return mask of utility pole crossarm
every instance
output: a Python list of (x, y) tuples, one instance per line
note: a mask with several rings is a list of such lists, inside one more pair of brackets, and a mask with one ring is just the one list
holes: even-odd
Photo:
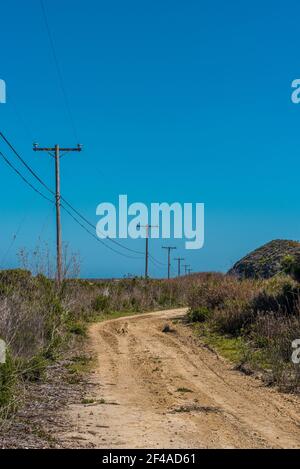
[[(70, 147), (66, 148), (60, 147), (60, 151), (63, 152), (78, 152), (82, 151), (82, 146), (83, 145), (79, 144), (75, 147)], [(44, 151), (49, 152), (53, 151), (54, 153), (56, 146), (52, 148), (43, 147), (39, 147), (38, 144), (34, 143), (33, 146), (33, 150), (36, 151)]]

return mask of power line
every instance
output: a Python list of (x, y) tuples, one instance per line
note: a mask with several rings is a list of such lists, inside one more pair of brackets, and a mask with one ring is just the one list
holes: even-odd
[[(158, 261), (154, 257), (149, 254), (149, 260), (155, 268), (159, 270), (161, 272), (163, 272), (165, 267), (165, 264), (163, 264)], [(171, 271), (175, 276), (176, 272), (171, 265)], [(161, 266), (162, 264), (164, 267), (164, 268)], [(159, 264), (157, 263), (159, 262)]]
[(6, 163), (10, 166), (12, 170), (16, 172), (19, 176), (27, 185), (31, 187), (32, 191), (33, 190), (46, 200), (50, 202), (52, 204), (55, 202), (46, 196), (30, 183), (11, 162), (7, 159), (5, 155), (0, 151), (0, 154)]
[[(0, 130), (0, 136), (13, 152), (16, 156), (26, 168), (39, 182), (48, 192), (55, 196), (55, 192), (48, 186), (28, 164), (4, 134)], [(96, 226), (70, 204), (65, 198), (61, 196), (61, 199), (71, 210), (91, 227), (96, 230)], [(125, 246), (121, 243), (107, 236), (106, 239), (112, 243), (122, 248), (123, 249), (133, 253), (143, 255), (143, 252), (132, 249)]]
[[(104, 246), (117, 254), (121, 255), (121, 256), (133, 259), (141, 259), (142, 257), (129, 256), (109, 246), (102, 240), (83, 225), (62, 203), (61, 205), (62, 207), (67, 214), (89, 234)], [(8, 159), (1, 150), (0, 154), (7, 165), (36, 193), (49, 202), (54, 206), (54, 201), (45, 195), (28, 181), (28, 179), (22, 175), (22, 174)], [(50, 193), (54, 195), (54, 191), (51, 190), (44, 182), (31, 168), (25, 161), (3, 134), (1, 131), (0, 135), (3, 139), (8, 145), (22, 163), (30, 172)], [(71, 205), (65, 198), (61, 197), (62, 201), (81, 218), (94, 229), (97, 228)], [(107, 237), (105, 238), (126, 250), (132, 252), (136, 254), (144, 254), (140, 251), (133, 250), (124, 246), (111, 238)], [(153, 256), (149, 252), (148, 254), (152, 261), (159, 265), (163, 266), (164, 264), (159, 261)]]
[[(55, 195), (55, 193), (38, 175), (29, 165), (15, 148), (5, 135), (0, 130), (0, 136), (13, 152), (16, 156), (26, 168), (35, 178), (47, 191), (53, 195)], [(6, 162), (34, 191), (53, 204), (55, 202), (43, 194), (30, 183), (9, 161), (2, 153), (1, 154)], [(88, 225), (96, 231), (96, 226), (83, 215), (70, 203), (61, 195), (61, 201), (66, 205), (79, 217)], [(134, 254), (143, 255), (145, 254), (141, 251), (140, 251), (126, 247), (121, 243), (113, 239), (106, 235), (106, 240), (125, 250)], [(148, 256), (155, 262), (161, 266), (166, 265), (158, 260), (148, 252)], [(109, 248), (102, 240), (93, 234), (93, 237), (102, 242), (103, 245)], [(119, 255), (124, 255), (124, 254), (115, 249), (111, 248), (112, 251), (121, 254)], [(127, 256), (128, 258), (139, 259), (140, 257)], [(80, 223), (80, 224), (85, 230), (91, 234), (92, 233), (88, 230)], [(74, 215), (73, 217), (74, 221), (75, 219)], [(64, 208), (66, 212), (66, 208), (64, 207)]]
[(96, 235), (89, 230), (67, 209), (66, 208), (62, 203), (61, 206), (66, 213), (78, 224), (88, 233), (107, 248), (114, 252), (127, 258), (136, 259), (142, 259), (142, 257), (138, 257), (130, 256), (126, 254), (116, 250), (110, 246), (104, 243), (104, 241), (102, 240)]
[(154, 266), (161, 271), (163, 271), (163, 267), (162, 267), (156, 262), (155, 258), (153, 258), (149, 256), (149, 259), (153, 266)]
[(50, 45), (55, 65), (62, 94), (63, 96), (66, 109), (68, 116), (70, 120), (71, 127), (76, 141), (79, 142), (78, 136), (73, 116), (71, 109), (69, 100), (67, 92), (65, 86), (63, 77), (56, 52), (52, 33), (51, 32), (50, 26), (47, 15), (46, 9), (43, 0), (40, 0), (40, 3), (43, 16)]
[(158, 260), (152, 255), (149, 253), (149, 258), (150, 258), (158, 264), (163, 267), (165, 267), (165, 264)]
[(27, 169), (40, 183), (43, 187), (47, 189), (50, 193), (54, 195), (55, 194), (53, 190), (48, 186), (44, 183), (44, 182), (37, 174), (26, 162), (17, 151), (4, 134), (0, 131), (0, 136), (4, 141), (10, 148), (17, 157)]
[(155, 269), (160, 273), (164, 271), (163, 270), (162, 267), (161, 267), (154, 263), (152, 259), (150, 257), (149, 260), (152, 264), (152, 265), (154, 268)]
[[(6, 163), (27, 185), (39, 195), (49, 202), (54, 205), (54, 201), (47, 197), (28, 181), (21, 173), (8, 159), (3, 153), (4, 152), (0, 151), (0, 154)], [(127, 255), (109, 246), (102, 240), (98, 238), (95, 234), (90, 231), (72, 215), (70, 211), (69, 211), (62, 205), (61, 204), (62, 207), (73, 219), (75, 221), (87, 232), (91, 235), (98, 241), (106, 247), (112, 251), (120, 255), (129, 258), (136, 259), (140, 259), (143, 257), (136, 257)]]
[[(94, 229), (96, 229), (96, 226), (92, 223), (84, 216), (79, 212), (63, 197), (61, 197), (61, 200), (70, 208), (84, 221)], [(143, 252), (132, 249), (125, 246), (114, 239), (108, 236), (104, 239), (106, 239), (124, 249), (130, 252), (132, 252), (136, 254), (143, 254)], [(104, 234), (102, 233), (101, 233), (102, 235)]]
[[(157, 259), (149, 253), (149, 257), (152, 261), (153, 264), (155, 262), (157, 266), (158, 266), (161, 270), (163, 266), (165, 269), (165, 263), (162, 262)], [(176, 274), (176, 272), (172, 266), (170, 266), (171, 271), (175, 274)]]

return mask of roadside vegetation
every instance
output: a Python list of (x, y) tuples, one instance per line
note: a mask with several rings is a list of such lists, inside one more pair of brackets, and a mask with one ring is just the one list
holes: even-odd
[[(115, 280), (101, 280), (93, 281), (74, 279), (65, 279), (60, 289), (55, 282), (42, 274), (32, 275), (27, 269), (0, 271), (0, 338), (7, 343), (6, 364), (0, 364), (0, 416), (3, 418), (11, 415), (22, 403), (27, 383), (36, 383), (45, 381), (47, 368), (60, 359), (71, 349), (81, 349), (86, 336), (89, 322), (147, 311), (163, 309), (187, 305), (187, 281), (146, 280), (138, 278)], [(83, 370), (91, 365), (90, 361), (84, 354), (78, 353), (72, 362), (67, 364), (70, 382), (77, 382)]]
[[(63, 358), (69, 349), (77, 350), (72, 361), (66, 361), (69, 383), (77, 383), (84, 371), (92, 366), (92, 361), (82, 352), (89, 322), (150, 311), (189, 306), (187, 320), (207, 345), (235, 363), (237, 368), (248, 373), (259, 371), (268, 384), (277, 384), (283, 391), (300, 392), (300, 375), (299, 366), (292, 363), (292, 341), (300, 338), (300, 287), (292, 269), (291, 275), (281, 274), (265, 280), (238, 279), (232, 276), (215, 273), (197, 274), (170, 280), (160, 280), (135, 278), (115, 280), (92, 280), (66, 279), (60, 288), (43, 274), (33, 275), (26, 269), (0, 271), (0, 336), (7, 344), (6, 363), (0, 365), (0, 418), (6, 418), (22, 405), (27, 383), (42, 383), (47, 377), (47, 369)], [(291, 269), (290, 259), (286, 259), (286, 272)]]
[(266, 280), (239, 280), (232, 276), (226, 276), (218, 274), (211, 274), (200, 282), (195, 278), (189, 294), (189, 303), (188, 321), (194, 324), (196, 331), (201, 337), (203, 341), (224, 356), (236, 363), (237, 368), (249, 374), (258, 370), (268, 384), (276, 384), (281, 390), (293, 392), (300, 392), (300, 375), (299, 364), (292, 363), (292, 342), (300, 337), (300, 286), (296, 280), (286, 274), (282, 274)]

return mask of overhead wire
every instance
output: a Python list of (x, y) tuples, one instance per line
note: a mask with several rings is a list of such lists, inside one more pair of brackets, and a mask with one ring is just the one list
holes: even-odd
[[(53, 195), (55, 195), (55, 193), (38, 175), (28, 164), (3, 133), (0, 130), (0, 136), (13, 152), (16, 156), (26, 168), (34, 177), (47, 191)], [(54, 204), (53, 200), (46, 196), (28, 181), (21, 173), (8, 159), (1, 151), (0, 153), (5, 162), (21, 177), (23, 181), (27, 184), (37, 193), (45, 199), (49, 201)], [(79, 217), (88, 225), (96, 231), (96, 226), (90, 221), (62, 196), (61, 197), (61, 201), (75, 213)], [(96, 239), (103, 242), (101, 243), (116, 253), (118, 253), (121, 255), (125, 255), (117, 250), (109, 247), (99, 238), (95, 234), (90, 232), (83, 224), (66, 209), (66, 207), (61, 204), (65, 211), (67, 213), (83, 228)], [(108, 236), (105, 236), (105, 239), (113, 243), (123, 249), (134, 254), (142, 255), (145, 254), (141, 251), (129, 248), (121, 243), (112, 238)], [(153, 255), (149, 254), (149, 258), (155, 263), (159, 266), (165, 267), (165, 264), (158, 260)], [(139, 257), (127, 256), (135, 259), (141, 258)]]
[[(142, 257), (131, 256), (121, 252), (107, 245), (105, 242), (92, 232), (85, 226), (66, 208), (64, 204), (68, 206), (79, 216), (87, 223), (95, 229), (95, 226), (91, 223), (74, 208), (66, 199), (62, 198), (63, 203), (61, 203), (61, 206), (66, 213), (83, 229), (91, 236), (107, 248), (119, 255), (129, 258), (134, 259), (142, 259)], [(54, 205), (54, 201), (48, 197), (39, 190), (25, 177), (22, 174), (9, 160), (1, 150), (0, 155), (8, 166), (33, 190), (40, 196)], [(29, 166), (20, 156), (14, 149), (14, 148), (8, 141), (0, 131), (1, 137), (8, 143), (10, 147), (17, 155), (21, 160), (26, 167), (37, 179), (46, 188), (48, 187), (43, 182)], [(153, 256), (149, 253), (149, 258), (153, 264), (157, 267), (161, 269), (164, 264), (158, 260)], [(115, 242), (123, 248), (138, 254), (143, 254), (142, 252), (133, 250)], [(115, 241), (110, 238), (106, 237), (105, 239)], [(49, 189), (51, 193), (55, 193)]]
[[(1, 156), (5, 162), (26, 184), (40, 196), (54, 205), (54, 200), (51, 199), (46, 196), (34, 186), (31, 183), (27, 178), (23, 176), (21, 172), (14, 166), (4, 154), (1, 150), (0, 153)], [(141, 259), (138, 257), (130, 256), (119, 251), (109, 246), (102, 240), (89, 230), (77, 219), (71, 213), (65, 206), (61, 204), (61, 206), (65, 211), (67, 213), (87, 232), (100, 242), (103, 245), (112, 251), (122, 256), (129, 258), (136, 259)]]
[[(61, 91), (64, 99), (65, 106), (75, 138), (78, 142), (78, 136), (68, 96), (65, 85), (63, 76), (56, 51), (55, 45), (47, 13), (44, 2), (44, 0), (40, 0), (41, 9), (54, 61)], [(61, 206), (68, 215), (88, 233), (105, 246), (116, 253), (130, 258), (139, 259), (140, 257), (129, 256), (105, 244), (103, 240), (99, 238), (82, 224), (65, 206), (69, 207), (78, 217), (95, 230), (96, 230), (96, 226), (83, 215), (63, 197), (61, 195)], [(10, 148), (15, 155), (40, 184), (51, 194), (55, 196), (55, 193), (38, 175), (26, 162), (19, 153), (0, 130), (0, 136)], [(9, 160), (1, 151), (0, 154), (8, 166), (10, 166), (12, 170), (16, 172), (23, 181), (40, 196), (54, 204), (53, 200), (46, 196), (25, 178), (22, 174)], [(105, 239), (113, 243), (126, 251), (136, 254), (144, 254), (144, 252), (129, 248), (121, 243), (106, 235)], [(159, 266), (166, 266), (153, 256), (149, 254), (149, 256), (152, 262)]]
[(99, 242), (105, 246), (105, 247), (118, 254), (128, 258), (135, 259), (140, 259), (143, 257), (137, 257), (128, 255), (119, 251), (104, 243), (104, 241), (92, 232), (81, 223), (63, 204), (61, 204), (61, 206), (66, 213), (78, 224), (88, 233)]
[(54, 201), (46, 196), (28, 181), (21, 173), (9, 160), (3, 153), (4, 152), (0, 151), (0, 155), (1, 155), (3, 159), (10, 168), (19, 175), (20, 178), (33, 190), (46, 200), (53, 204), (54, 204)]
[(3, 133), (4, 132), (0, 131), (0, 136), (13, 152), (15, 155), (21, 162), (26, 168), (39, 182), (47, 191), (54, 195), (55, 195), (54, 191), (47, 185), (27, 163), (22, 157), (20, 154), (11, 143)]
[[(55, 195), (55, 193), (38, 175), (28, 164), (4, 134), (0, 130), (0, 136), (13, 152), (15, 155), (32, 175), (33, 175), (44, 188), (53, 195)], [(96, 226), (91, 222), (68, 202), (65, 198), (61, 196), (61, 200), (78, 216), (86, 223), (91, 227), (96, 230)], [(144, 252), (129, 248), (121, 243), (106, 235), (106, 239), (111, 242), (125, 250), (132, 253), (137, 254), (142, 254)]]
[(41, 9), (49, 41), (50, 46), (52, 53), (57, 74), (59, 83), (63, 97), (65, 106), (70, 122), (73, 134), (75, 139), (78, 144), (79, 142), (78, 135), (69, 100), (64, 81), (57, 54), (52, 33), (51, 30), (45, 5), (43, 0), (40, 0)]
[(159, 265), (165, 267), (165, 264), (162, 262), (158, 260), (152, 255), (150, 253), (148, 254), (150, 259), (151, 259)]

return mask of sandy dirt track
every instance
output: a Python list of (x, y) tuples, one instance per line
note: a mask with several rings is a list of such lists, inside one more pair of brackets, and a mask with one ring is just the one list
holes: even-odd
[[(93, 385), (91, 394), (86, 396), (92, 402), (69, 406), (64, 417), (71, 423), (69, 429), (57, 435), (63, 447), (136, 448), (300, 448), (300, 400), (296, 396), (279, 394), (275, 389), (264, 387), (260, 380), (242, 374), (234, 370), (232, 365), (201, 344), (188, 327), (179, 321), (172, 324), (172, 320), (183, 316), (187, 310), (178, 309), (117, 319), (93, 325), (90, 330), (91, 347), (97, 356), (98, 365), (91, 377)], [(175, 331), (167, 333), (161, 332), (167, 322)]]

